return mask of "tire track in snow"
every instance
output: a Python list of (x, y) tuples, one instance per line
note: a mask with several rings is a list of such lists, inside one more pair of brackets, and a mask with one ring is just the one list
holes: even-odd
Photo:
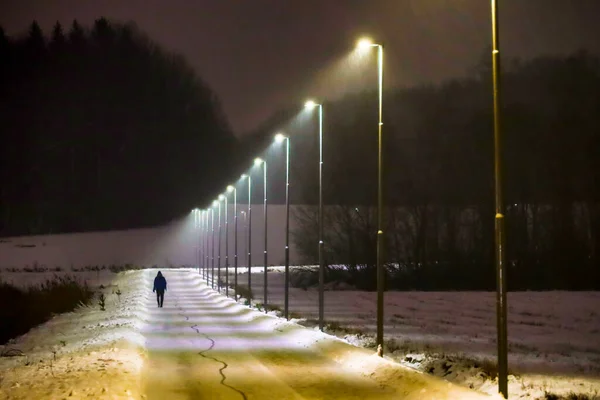
[[(205, 353), (212, 350), (215, 345), (215, 341), (210, 337), (206, 334), (199, 331), (198, 326), (195, 324), (189, 327), (194, 330), (199, 334), (203, 336), (211, 342), (209, 348), (198, 353), (202, 357), (214, 361), (223, 365), (219, 370), (221, 377), (220, 384), (236, 392), (241, 395), (244, 400), (248, 400), (246, 394), (242, 391), (224, 382), (227, 378), (224, 372), (224, 370), (228, 368), (228, 364), (224, 361), (218, 359), (204, 354)], [(189, 317), (184, 314), (183, 309), (176, 301), (177, 306), (181, 312), (180, 313), (189, 323)]]

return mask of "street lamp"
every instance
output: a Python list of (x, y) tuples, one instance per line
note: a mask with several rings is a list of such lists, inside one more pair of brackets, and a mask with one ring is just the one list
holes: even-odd
[(206, 281), (208, 285), (208, 279), (209, 257), (209, 241), (210, 237), (209, 232), (210, 228), (209, 217), (209, 213), (211, 212), (209, 208), (208, 208), (204, 211), (206, 211), (206, 216), (207, 216), (206, 220), (205, 239), (205, 266), (204, 277)]
[(214, 216), (214, 208), (218, 206), (219, 202), (215, 200), (214, 202), (213, 200), (213, 206), (211, 210), (212, 212), (212, 251), (211, 272), (211, 286), (214, 290), (215, 284), (214, 280), (215, 254), (215, 237)]
[(284, 292), (284, 317), (288, 320), (289, 308), (289, 187), (290, 159), (290, 137), (286, 136), (281, 133), (275, 134), (275, 140), (278, 144), (286, 140), (286, 214), (285, 237), (285, 257)]
[(205, 266), (204, 263), (205, 250), (203, 245), (204, 245), (205, 230), (206, 214), (204, 210), (200, 210), (201, 216), (201, 234), (200, 234), (198, 246), (199, 246), (199, 263), (200, 265), (199, 270), (199, 274), (203, 275)]
[[(199, 222), (198, 211), (196, 207), (195, 209), (193, 209), (191, 213), (192, 213), (194, 220), (194, 233), (198, 233), (199, 226)], [(195, 261), (194, 262), (198, 267), (199, 269), (198, 255), (198, 251), (197, 246), (194, 245), (193, 248)]]
[(255, 166), (263, 165), (264, 181), (263, 185), (264, 191), (264, 301), (263, 305), (266, 313), (267, 311), (268, 292), (267, 269), (268, 264), (267, 243), (268, 234), (267, 229), (267, 165), (266, 161), (260, 158), (256, 158), (254, 161)]
[(222, 201), (224, 201), (224, 206), (225, 212), (224, 210), (225, 226), (225, 270), (226, 276), (225, 281), (226, 297), (228, 297), (228, 268), (229, 264), (228, 259), (228, 199), (227, 192), (223, 195), (219, 196)]
[(199, 276), (201, 272), (202, 256), (202, 250), (201, 246), (203, 234), (202, 227), (203, 229), (204, 216), (202, 211), (198, 209), (197, 210), (198, 224), (197, 229), (198, 227), (197, 246), (196, 244), (197, 252), (198, 272)]
[(197, 245), (198, 251), (198, 274), (199, 276), (202, 272), (201, 273), (202, 266), (202, 258), (204, 255), (202, 252), (202, 239), (204, 236), (204, 211), (198, 210), (198, 241)]
[(383, 45), (374, 43), (368, 39), (364, 38), (357, 42), (357, 48), (362, 51), (375, 47), (378, 49), (378, 97), (379, 101), (378, 142), (378, 185), (377, 224), (377, 258), (376, 262), (377, 280), (377, 329), (376, 344), (382, 348), (378, 352), (379, 356), (383, 356), (383, 329), (384, 307), (384, 286), (385, 272), (383, 264), (383, 247), (384, 243), (383, 222), (383, 161), (382, 130), (383, 122), (382, 118), (383, 104)]
[[(235, 187), (231, 185), (228, 185), (225, 193), (234, 193), (234, 207), (233, 211), (234, 217), (234, 271), (235, 279), (234, 277), (235, 288), (237, 288), (237, 227), (237, 191)], [(226, 295), (228, 298), (229, 277), (228, 268), (228, 264), (227, 262), (226, 271)], [(225, 248), (228, 248), (227, 244)], [(227, 194), (225, 197), (227, 198)], [(228, 255), (228, 249), (227, 252)], [(237, 301), (237, 295), (236, 298)]]
[(208, 274), (209, 262), (209, 227), (210, 229), (209, 214), (210, 212), (208, 208), (204, 210), (205, 212), (205, 224), (203, 244), (204, 248), (204, 265), (203, 278), (207, 278)]
[(492, 40), (493, 107), (494, 129), (494, 157), (495, 163), (494, 167), (495, 183), (495, 238), (497, 297), (497, 326), (498, 390), (504, 397), (508, 399), (508, 390), (507, 377), (508, 373), (507, 342), (507, 272), (505, 266), (505, 242), (503, 192), (502, 179), (500, 113), (501, 108), (500, 83), (500, 67), (498, 7), (498, 0), (491, 0)]
[(248, 252), (248, 248), (247, 225), (247, 211), (243, 211), (243, 210), (239, 212), (243, 215), (243, 229), (245, 233), (246, 231), (246, 235), (244, 235), (244, 250), (243, 254), (247, 254)]
[(318, 106), (319, 110), (319, 191), (318, 234), (319, 280), (319, 329), (322, 331), (324, 327), (324, 275), (325, 271), (323, 250), (324, 246), (323, 229), (323, 148), (323, 105), (317, 103), (312, 100), (308, 100), (305, 104), (305, 108), (311, 110)]
[[(247, 250), (247, 257), (248, 279), (248, 291), (251, 292), (251, 254), (252, 250), (251, 243), (251, 225), (252, 227), (251, 220), (251, 184), (252, 180), (250, 174), (242, 174), (240, 179), (247, 179), (248, 183), (248, 205), (247, 214), (248, 218), (247, 235), (247, 241), (248, 245)], [(251, 306), (252, 299), (248, 298), (248, 305)]]
[(200, 271), (197, 272), (199, 272), (201, 277), (204, 278), (204, 267), (205, 269), (204, 260), (205, 253), (204, 250), (204, 239), (206, 236), (205, 227), (206, 229), (206, 214), (203, 209), (202, 211), (200, 211), (201, 218), (200, 219), (201, 222), (200, 227), (200, 243), (199, 241), (198, 246), (200, 249)]
[(219, 228), (218, 239), (218, 258), (217, 281), (217, 288), (219, 293), (220, 293), (221, 285), (220, 275), (221, 269), (221, 253), (222, 239), (221, 208), (221, 202), (224, 198), (224, 197), (221, 193), (218, 197), (218, 210)]

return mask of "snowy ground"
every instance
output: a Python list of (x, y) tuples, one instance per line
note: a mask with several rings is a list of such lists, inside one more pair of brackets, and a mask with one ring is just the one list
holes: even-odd
[[(197, 362), (195, 357), (211, 343), (187, 323), (186, 316), (207, 334), (217, 334), (216, 353), (232, 360), (265, 372), (265, 382), (277, 376), (277, 382), (289, 382), (289, 376), (272, 372), (274, 351), (268, 347), (277, 344), (277, 337), (267, 336), (280, 328), (286, 336), (300, 328), (296, 325), (259, 314), (216, 295), (201, 284), (197, 272), (164, 271), (168, 276), (185, 274), (185, 282), (169, 280), (171, 286), (164, 309), (155, 309), (155, 300), (148, 290), (154, 271), (138, 271), (116, 274), (109, 271), (91, 272), (59, 271), (87, 281), (89, 285), (103, 291), (107, 297), (107, 311), (101, 312), (96, 305), (57, 317), (6, 346), (0, 346), (0, 354), (9, 355), (23, 352), (24, 356), (0, 357), (0, 398), (80, 398), (144, 398), (144, 393), (159, 392), (151, 385), (152, 365), (163, 359), (170, 371), (188, 371), (191, 365), (202, 376), (216, 373), (212, 367)], [(588, 394), (590, 398), (600, 398), (600, 292), (523, 292), (509, 294), (510, 398), (543, 398), (545, 392), (563, 394), (570, 392)], [(486, 376), (493, 368), (493, 362), (479, 362), (476, 368), (471, 360), (495, 360), (495, 298), (493, 293), (461, 292), (430, 293), (416, 292), (387, 292), (385, 298), (386, 309), (385, 340), (390, 341), (385, 355), (408, 366), (487, 393), (496, 393), (497, 385)], [(375, 329), (375, 294), (355, 291), (325, 291), (325, 317), (329, 332), (357, 345), (370, 347)], [(312, 330), (302, 329), (298, 339), (307, 346), (296, 359), (295, 348), (289, 349), (290, 361), (305, 365), (308, 359), (336, 358), (347, 366), (357, 361), (363, 366), (371, 365), (373, 349), (357, 355), (355, 360), (341, 358), (322, 343), (336, 343)], [(290, 288), (290, 310), (296, 322), (313, 327), (317, 316), (317, 291)], [(0, 271), (0, 279), (23, 286), (44, 281), (56, 273), (10, 272)], [(277, 267), (268, 274), (269, 302), (283, 307), (283, 275)], [(252, 288), (257, 302), (263, 302), (263, 273), (257, 269), (252, 275)], [(256, 348), (260, 356), (248, 356), (239, 347)], [(324, 367), (316, 367), (317, 375), (326, 375), (332, 371)], [(239, 284), (247, 283), (247, 274), (240, 268)], [(192, 385), (185, 389), (190, 394), (202, 389)], [(175, 372), (171, 375), (175, 382), (184, 378)], [(123, 292), (120, 299), (113, 293), (117, 287)], [(255, 381), (249, 390), (259, 390), (260, 385)], [(232, 377), (242, 373), (231, 367)], [(222, 352), (218, 347), (224, 345), (230, 350)], [(316, 384), (307, 377), (306, 386)], [(292, 392), (299, 393), (294, 380)], [(379, 365), (372, 370), (386, 370)]]
[[(561, 292), (517, 292), (508, 294), (509, 312), (509, 392), (510, 398), (543, 398), (545, 392), (563, 394), (571, 392), (586, 394), (595, 399), (600, 399), (600, 292)], [(391, 359), (454, 382), (488, 393), (497, 392), (497, 383), (487, 378), (494, 369), (496, 349), (495, 292), (386, 292), (385, 297), (385, 339), (388, 344), (385, 352)], [(356, 291), (338, 291), (326, 290), (325, 295), (325, 322), (331, 325), (328, 331), (356, 344), (368, 347), (373, 344), (376, 327), (376, 293)], [(290, 288), (290, 316), (309, 326), (314, 326), (318, 317), (318, 293), (315, 287), (307, 290)], [(283, 308), (283, 275), (281, 267), (269, 268), (268, 281), (268, 302)], [(252, 289), (257, 302), (263, 303), (263, 268), (253, 268)], [(240, 269), (239, 283), (245, 285), (247, 281), (246, 269)]]
[[(128, 399), (140, 399), (140, 373), (144, 358), (143, 337), (137, 331), (141, 329), (146, 292), (145, 283), (141, 272), (131, 272), (107, 275), (100, 281), (89, 282), (90, 285), (103, 284), (106, 297), (106, 311), (101, 311), (97, 305), (81, 308), (74, 312), (60, 315), (0, 348), (0, 399), (58, 399), (67, 398)], [(122, 293), (120, 297), (113, 293), (118, 287)], [(27, 279), (33, 279), (34, 274), (29, 274)]]
[[(478, 399), (484, 396), (379, 358), (371, 351), (359, 349), (331, 336), (250, 309), (218, 294), (201, 283), (197, 273), (182, 270), (165, 272), (169, 285), (164, 308), (156, 308), (155, 299), (149, 291), (155, 270), (120, 273), (104, 290), (108, 298), (105, 312), (93, 307), (80, 309), (73, 313), (58, 316), (0, 349), (5, 356), (0, 359), (0, 398), (29, 399), (89, 398), (112, 399), (168, 398), (255, 399), (369, 398), (376, 399)], [(120, 298), (111, 292), (118, 287), (123, 293)]]

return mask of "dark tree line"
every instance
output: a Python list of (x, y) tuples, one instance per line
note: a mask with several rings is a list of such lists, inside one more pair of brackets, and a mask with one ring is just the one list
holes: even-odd
[[(487, 65), (481, 64), (473, 76), (433, 85), (397, 90), (388, 90), (384, 102), (386, 235), (389, 287), (412, 289), (493, 289), (495, 285), (494, 262), (493, 143), (491, 103), (491, 75)], [(600, 60), (595, 55), (579, 52), (565, 57), (543, 57), (525, 62), (512, 61), (503, 74), (503, 121), (504, 171), (510, 289), (600, 289)], [(325, 202), (330, 205), (325, 214), (327, 261), (331, 264), (344, 264), (350, 267), (352, 282), (366, 288), (375, 288), (375, 233), (377, 117), (377, 99), (375, 93), (362, 93), (325, 105)], [(317, 189), (316, 136), (303, 132), (298, 135), (295, 157), (310, 161), (310, 172), (295, 175), (307, 204), (315, 204)], [(300, 227), (295, 233), (295, 240), (307, 262), (316, 262), (316, 209), (306, 207), (295, 214)]]
[(236, 143), (214, 93), (195, 73), (182, 57), (163, 50), (132, 24), (116, 24), (101, 17), (89, 30), (75, 21), (66, 29), (58, 22), (48, 35), (33, 21), (27, 33), (19, 37), (8, 37), (0, 27), (0, 236), (127, 228), (162, 223), (207, 203), (233, 169), (232, 160)]

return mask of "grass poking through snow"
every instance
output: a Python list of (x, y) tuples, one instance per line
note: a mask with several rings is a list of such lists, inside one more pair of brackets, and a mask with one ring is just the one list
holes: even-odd
[(0, 329), (0, 344), (4, 344), (10, 339), (25, 333), (34, 327), (48, 320), (55, 314), (73, 311), (78, 305), (87, 305), (92, 301), (94, 293), (86, 284), (80, 282), (69, 276), (58, 276), (39, 285), (24, 289), (0, 282), (0, 319), (2, 323)]
[(237, 296), (250, 300), (254, 299), (254, 296), (252, 290), (250, 290), (247, 286), (238, 284), (234, 289)]
[(596, 396), (590, 397), (589, 395), (585, 394), (579, 394), (572, 392), (569, 393), (565, 395), (558, 395), (553, 393), (547, 392), (544, 395), (543, 400), (596, 400), (600, 397)]

